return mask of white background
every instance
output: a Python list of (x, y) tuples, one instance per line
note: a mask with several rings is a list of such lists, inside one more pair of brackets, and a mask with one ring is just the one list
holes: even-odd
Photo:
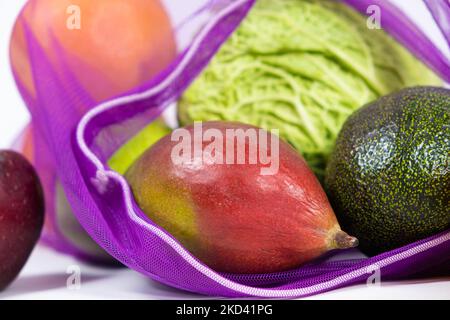
[[(181, 292), (156, 283), (131, 270), (125, 269), (101, 268), (90, 265), (83, 264), (71, 257), (60, 255), (42, 246), (38, 246), (19, 277), (8, 290), (0, 294), (0, 298), (27, 299), (157, 299), (202, 298), (198, 296)], [(8, 53), (9, 39), (14, 21), (25, 0), (0, 0), (0, 149), (9, 147), (12, 142), (29, 120), (29, 116), (14, 83), (9, 65)], [(383, 282), (380, 288), (362, 285), (336, 290), (312, 298), (317, 299), (450, 299), (450, 277), (446, 278), (397, 282)], [(449, 56), (449, 48), (423, 4), (420, 0), (396, 1), (423, 29), (438, 46)], [(203, 0), (165, 0), (175, 24), (180, 21), (201, 4)], [(66, 286), (68, 276), (66, 272), (69, 267), (75, 265), (81, 268), (82, 284), (80, 290), (69, 290)]]

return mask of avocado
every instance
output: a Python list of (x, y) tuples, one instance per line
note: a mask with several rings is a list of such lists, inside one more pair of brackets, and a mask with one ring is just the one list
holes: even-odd
[(448, 229), (450, 225), (450, 90), (436, 87), (412, 87), (383, 97), (366, 105), (351, 115), (345, 123), (340, 133), (326, 169), (325, 185), (328, 195), (342, 227), (355, 236), (359, 238), (361, 250), (370, 256), (411, 243)]

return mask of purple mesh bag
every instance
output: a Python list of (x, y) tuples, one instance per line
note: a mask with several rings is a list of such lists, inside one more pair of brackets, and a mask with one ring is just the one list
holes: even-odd
[[(254, 296), (259, 297), (302, 297), (365, 281), (375, 268), (379, 268), (383, 280), (400, 279), (420, 274), (431, 274), (440, 268), (448, 274), (450, 258), (450, 230), (392, 251), (371, 258), (345, 259), (345, 252), (330, 259), (325, 258), (291, 271), (272, 274), (239, 275), (218, 273), (204, 265), (194, 257), (169, 234), (146, 217), (135, 203), (128, 185), (122, 176), (108, 168), (107, 160), (120, 146), (150, 122), (159, 116), (165, 108), (175, 101), (206, 65), (221, 45), (236, 28), (254, 4), (252, 0), (224, 0), (211, 2), (201, 11), (190, 19), (198, 19), (207, 11), (211, 16), (189, 45), (171, 66), (154, 80), (137, 88), (134, 92), (106, 102), (92, 109), (81, 119), (74, 107), (79, 104), (89, 105), (93, 102), (72, 77), (68, 69), (63, 74), (72, 85), (73, 90), (69, 92), (61, 88), (58, 78), (31, 33), (26, 34), (37, 86), (38, 100), (28, 97), (25, 90), (21, 90), (32, 116), (36, 134), (36, 149), (40, 151), (35, 160), (38, 169), (52, 168), (58, 177), (77, 219), (90, 236), (109, 254), (125, 265), (153, 279), (174, 287), (189, 291), (208, 295), (234, 297)], [(364, 13), (369, 5), (377, 4), (382, 9), (384, 29), (423, 61), (446, 81), (450, 82), (450, 63), (416, 25), (410, 21), (403, 13), (387, 1), (373, 0), (346, 0), (347, 4)], [(92, 258), (93, 256), (69, 243), (57, 224), (52, 231), (44, 235), (46, 242), (65, 252)], [(426, 1), (448, 41), (450, 11), (447, 2)], [(55, 188), (50, 187), (47, 196), (54, 198)], [(47, 213), (51, 218), (56, 214), (53, 206)], [(43, 177), (46, 187), (55, 183)]]

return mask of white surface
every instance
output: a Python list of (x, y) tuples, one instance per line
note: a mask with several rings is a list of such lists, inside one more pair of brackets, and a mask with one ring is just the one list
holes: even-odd
[(5, 148), (9, 146), (11, 142), (18, 134), (28, 121), (29, 117), (25, 106), (21, 98), (14, 82), (9, 64), (9, 56), (8, 51), (10, 34), (16, 17), (25, 0), (0, 0), (0, 148)]
[[(58, 254), (43, 246), (37, 246), (26, 266), (16, 281), (4, 292), (0, 294), (0, 299), (209, 299), (207, 297), (179, 291), (153, 281), (132, 270), (124, 268), (103, 268), (96, 266), (84, 264), (70, 257)], [(387, 282), (381, 281), (380, 287), (361, 285), (336, 290), (312, 297), (307, 299), (338, 299), (347, 300), (370, 299), (450, 299), (450, 277), (448, 278), (439, 278), (417, 281)], [(75, 266), (80, 269), (81, 282), (79, 289), (68, 289), (67, 284), (70, 275), (66, 271)]]
[[(46, 248), (38, 246), (19, 277), (8, 290), (0, 294), (0, 299), (168, 299), (205, 298), (203, 297), (178, 291), (152, 281), (133, 271), (123, 268), (102, 268), (84, 264), (70, 257), (58, 254)], [(17, 90), (10, 71), (8, 55), (9, 37), (15, 18), (26, 0), (0, 0), (0, 148), (7, 148), (29, 120), (29, 116)], [(334, 291), (313, 297), (313, 299), (450, 299), (450, 277), (443, 279), (433, 279), (421, 281), (383, 282), (380, 287), (368, 287), (364, 285), (355, 286)], [(443, 51), (448, 54), (449, 49), (420, 0), (412, 0), (406, 1), (396, 0), (398, 4), (406, 8), (410, 14), (424, 29)], [(205, 0), (166, 0), (174, 21), (181, 21), (193, 7), (197, 7)], [(76, 265), (81, 268), (81, 286), (79, 290), (68, 289), (66, 285), (69, 276), (66, 272), (69, 267)]]

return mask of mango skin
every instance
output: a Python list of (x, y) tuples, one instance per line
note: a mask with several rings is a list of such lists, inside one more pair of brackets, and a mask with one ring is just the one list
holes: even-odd
[(375, 255), (428, 237), (450, 228), (450, 90), (432, 87), (416, 87), (403, 90), (385, 97), (365, 106), (350, 117), (344, 125), (329, 163), (325, 183), (330, 200), (343, 227), (360, 239), (360, 248), (369, 255)]
[(124, 174), (127, 170), (140, 156), (144, 152), (151, 146), (164, 136), (170, 133), (171, 129), (166, 125), (162, 118), (158, 118), (152, 122), (138, 133), (114, 153), (112, 157), (108, 161), (108, 165), (114, 170), (120, 174)]
[[(167, 67), (177, 55), (176, 39), (169, 17), (162, 2), (158, 0), (28, 0), (16, 21), (11, 35), (9, 52), (11, 65), (16, 81), (24, 95), (34, 99), (38, 98), (37, 75), (33, 76), (31, 49), (26, 38), (26, 29), (35, 37), (49, 61), (53, 70), (58, 76), (59, 84), (68, 92), (77, 92), (81, 88), (97, 103), (135, 89), (153, 78)], [(55, 230), (59, 230), (76, 249), (91, 255), (100, 250), (74, 217), (63, 189), (55, 199), (47, 198), (47, 208), (53, 208), (57, 215), (54, 219), (46, 219), (44, 232), (54, 237)], [(30, 123), (25, 130), (20, 150), (32, 164), (36, 165), (35, 157), (39, 155), (33, 135), (41, 133)], [(72, 14), (67, 9), (74, 5), (80, 7), (81, 21), (81, 29), (69, 29), (66, 25)], [(95, 105), (74, 99), (74, 109), (80, 117)], [(55, 173), (54, 167), (39, 166), (38, 171), (44, 182)], [(66, 68), (73, 74), (77, 82), (67, 80)], [(116, 166), (120, 172), (129, 162), (123, 161)], [(47, 191), (53, 188), (59, 191), (61, 188), (57, 185), (44, 186)], [(100, 254), (102, 261), (105, 253)], [(94, 254), (96, 259), (100, 255)]]
[[(55, 71), (60, 74), (68, 67), (84, 90), (97, 102), (107, 99), (133, 89), (152, 78), (167, 67), (175, 57), (177, 52), (175, 37), (169, 16), (160, 0), (28, 0), (16, 21), (10, 41), (10, 55), (11, 65), (17, 80), (31, 97), (35, 98), (37, 93), (31, 65), (30, 49), (26, 40), (26, 31), (28, 27), (48, 57)], [(73, 15), (69, 9), (76, 5), (80, 11), (80, 29), (71, 29), (66, 26)], [(71, 91), (73, 84), (61, 78), (61, 84)], [(85, 112), (88, 106), (80, 106), (80, 112)], [(55, 39), (58, 45), (54, 45)]]
[[(172, 142), (170, 136), (166, 136), (144, 153), (141, 157), (126, 173), (126, 178), (132, 189), (136, 202), (152, 221), (167, 230), (177, 239), (194, 255), (216, 271), (232, 273), (262, 273), (282, 271), (294, 268), (323, 254), (334, 247), (332, 237), (340, 229), (326, 196), (317, 179), (301, 156), (288, 144), (280, 141), (280, 166), (277, 175), (260, 175), (260, 165), (241, 164), (227, 165), (212, 163), (196, 164), (194, 156), (190, 165), (173, 163), (171, 157), (172, 148), (179, 142)], [(214, 128), (219, 130), (225, 135), (225, 130), (240, 128), (246, 129), (255, 127), (235, 122), (203, 122), (203, 130)], [(185, 127), (193, 136), (193, 126)], [(203, 148), (209, 143), (204, 141)]]

